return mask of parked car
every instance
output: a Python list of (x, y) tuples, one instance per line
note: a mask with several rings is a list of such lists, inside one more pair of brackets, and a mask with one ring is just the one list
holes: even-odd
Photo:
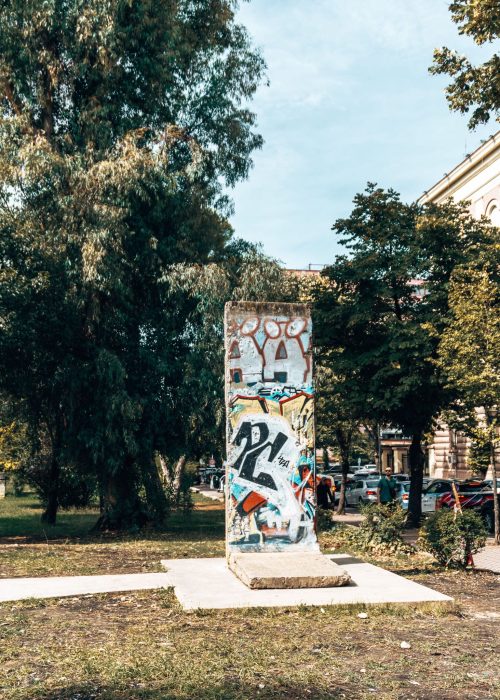
[(393, 474), (393, 479), (399, 482), (409, 482), (410, 479), (408, 474), (400, 473), (395, 473), (397, 474)]
[(452, 492), (452, 480), (442, 479), (433, 479), (422, 493), (422, 513), (430, 513), (436, 510), (438, 501), (444, 494), (448, 494)]
[(396, 494), (395, 499), (401, 506), (404, 510), (408, 510), (409, 499), (410, 485), (410, 481), (398, 481)]
[(355, 506), (368, 503), (373, 503), (377, 502), (377, 488), (379, 479), (371, 476), (360, 478), (356, 477), (348, 483), (346, 490), (346, 504), (350, 506)]
[(364, 465), (352, 465), (349, 467), (349, 471), (357, 475), (361, 473), (363, 474), (378, 473), (379, 471), (377, 465), (373, 464), (366, 464)]
[[(493, 497), (490, 499), (485, 499), (479, 508), (479, 512), (482, 517), (489, 532), (492, 533), (494, 532), (494, 502)], [(497, 498), (500, 507), (500, 494), (497, 494)]]
[[(488, 505), (491, 501), (491, 507), (493, 510), (493, 493), (490, 482), (468, 480), (456, 484), (461, 508), (474, 509), (487, 516), (490, 506)], [(445, 494), (438, 500), (437, 509), (450, 509), (455, 507), (455, 495), (451, 492)]]

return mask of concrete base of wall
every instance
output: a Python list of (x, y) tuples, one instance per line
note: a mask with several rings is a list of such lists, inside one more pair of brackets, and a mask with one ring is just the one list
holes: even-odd
[(165, 560), (161, 563), (166, 570), (164, 586), (173, 586), (177, 598), (184, 609), (225, 609), (236, 608), (306, 606), (428, 603), (448, 604), (453, 602), (452, 598), (400, 576), (347, 555), (338, 554), (327, 556), (345, 569), (351, 578), (351, 583), (346, 586), (328, 588), (262, 589), (250, 589), (229, 570), (225, 558), (185, 559)]
[(327, 588), (348, 585), (351, 580), (350, 575), (337, 564), (324, 555), (313, 552), (299, 552), (295, 553), (261, 553), (231, 554), (228, 563), (230, 570), (247, 586), (251, 589), (286, 589), (309, 588)]

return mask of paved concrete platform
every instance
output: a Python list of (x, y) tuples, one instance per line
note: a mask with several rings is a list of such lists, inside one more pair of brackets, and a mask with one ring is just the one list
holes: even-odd
[(284, 589), (307, 588), (330, 588), (349, 584), (351, 579), (348, 573), (328, 557), (318, 552), (294, 552), (290, 553), (274, 552), (262, 553), (231, 554), (229, 560), (229, 567), (236, 576), (250, 589)]
[(199, 485), (201, 486), (191, 487), (192, 492), (198, 493), (212, 500), (222, 502), (224, 501), (224, 494), (205, 485)]
[(473, 556), (475, 569), (489, 571), (500, 575), (500, 546), (495, 545), (487, 546), (484, 549), (477, 553)]
[(156, 589), (169, 586), (166, 573), (146, 573), (140, 574), (110, 575), (33, 578), (0, 579), (0, 602), (21, 600), (31, 598), (52, 598), (111, 592), (119, 592), (139, 590)]
[(430, 602), (451, 603), (454, 599), (380, 568), (346, 555), (338, 554), (329, 557), (349, 573), (352, 580), (350, 585), (334, 588), (253, 590), (244, 585), (227, 567), (225, 558), (163, 560), (162, 564), (167, 570), (168, 585), (173, 586), (177, 597), (184, 609), (216, 609), (310, 605), (322, 606), (327, 605), (406, 603), (423, 603)]

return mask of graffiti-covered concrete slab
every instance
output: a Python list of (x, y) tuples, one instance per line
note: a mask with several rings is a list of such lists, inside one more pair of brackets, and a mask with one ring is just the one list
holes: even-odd
[(328, 588), (348, 585), (351, 580), (350, 575), (336, 563), (321, 554), (314, 552), (285, 552), (271, 554), (265, 553), (247, 553), (230, 555), (229, 565), (234, 574), (246, 585), (252, 589), (287, 589), (310, 588)]
[(227, 553), (264, 552), (319, 551), (315, 531), (314, 398), (311, 349), (311, 318), (307, 305), (234, 302), (226, 304), (225, 323), (227, 431), (226, 530)]

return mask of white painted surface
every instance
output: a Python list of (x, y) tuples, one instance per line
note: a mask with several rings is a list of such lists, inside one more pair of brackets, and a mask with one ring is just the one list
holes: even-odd
[(304, 605), (322, 605), (369, 604), (433, 602), (452, 602), (452, 598), (380, 568), (345, 555), (331, 555), (331, 558), (349, 573), (352, 579), (352, 585), (339, 588), (249, 590), (227, 567), (225, 559), (220, 558), (204, 559), (183, 559), (161, 561), (167, 569), (168, 585), (173, 586), (177, 597), (184, 609), (217, 609), (257, 607), (276, 607)]

